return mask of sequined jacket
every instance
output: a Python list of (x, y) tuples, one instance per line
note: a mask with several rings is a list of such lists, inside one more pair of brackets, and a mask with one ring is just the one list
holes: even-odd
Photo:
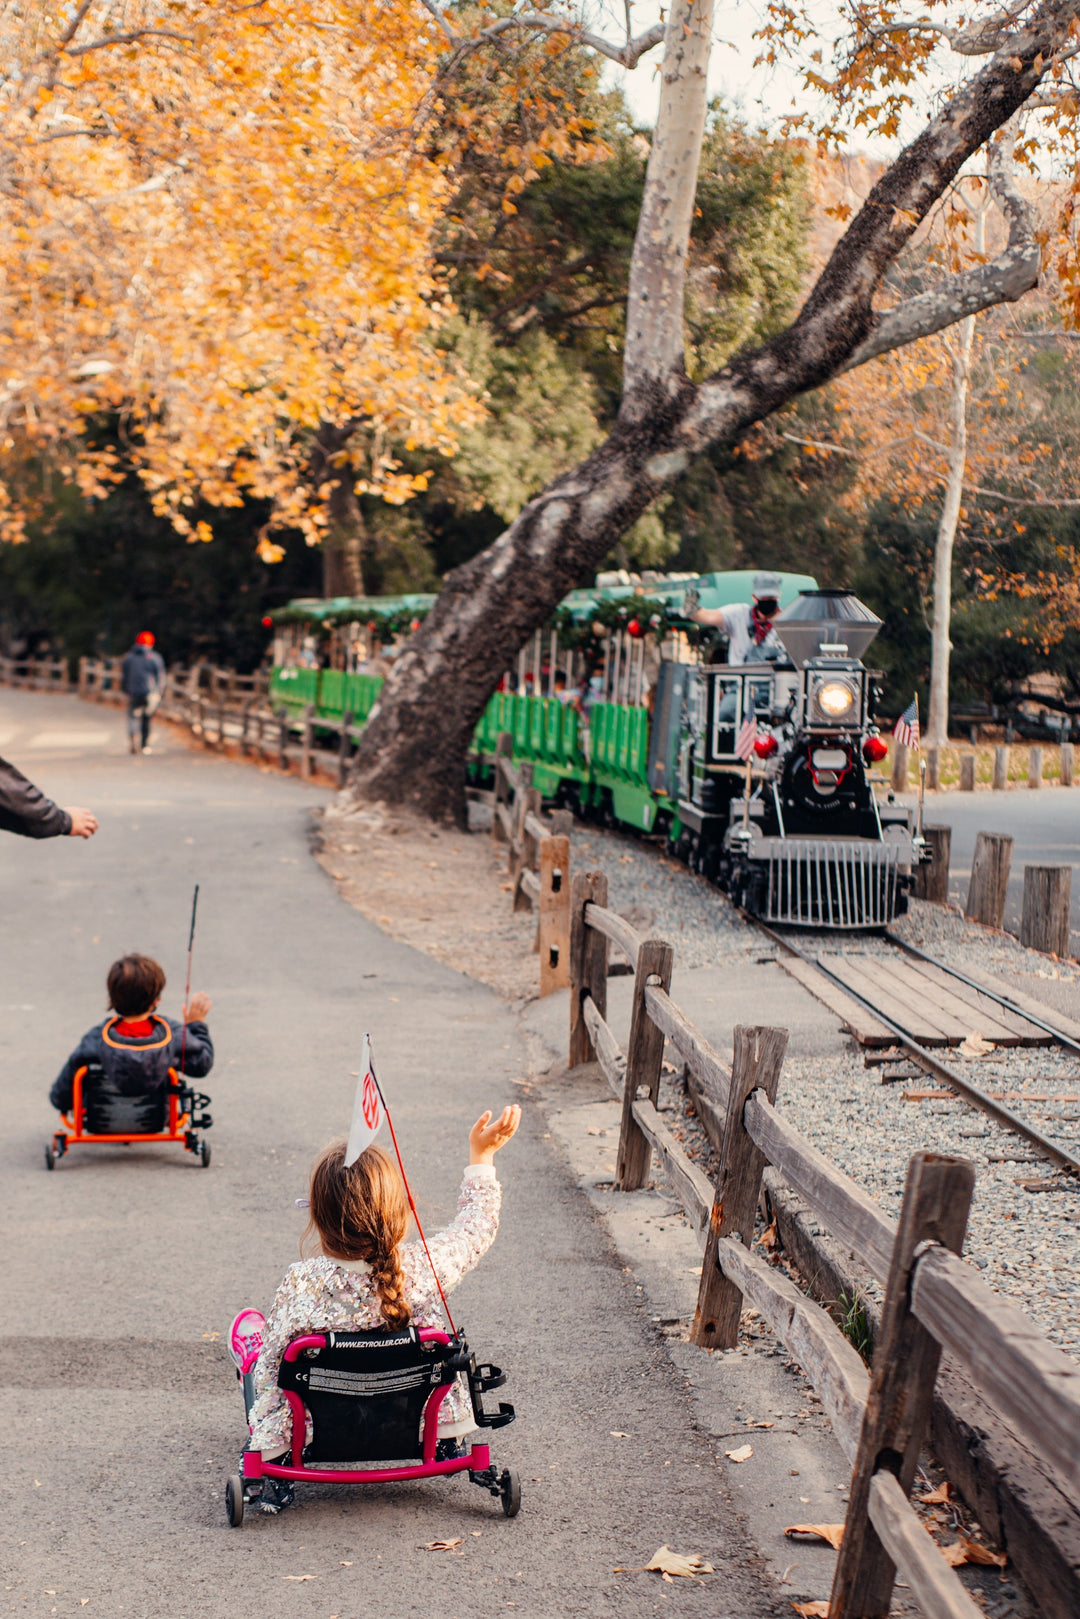
[[(251, 1412), (251, 1447), (270, 1457), (287, 1449), (291, 1438), (291, 1414), (277, 1383), (280, 1361), (289, 1342), (305, 1333), (329, 1330), (371, 1330), (383, 1324), (377, 1293), (366, 1265), (360, 1262), (343, 1262), (321, 1256), (291, 1264), (280, 1284), (266, 1326), (263, 1348), (255, 1369), (256, 1399)], [(444, 1291), (448, 1291), (477, 1264), (497, 1236), (502, 1191), (491, 1165), (469, 1165), (463, 1176), (455, 1219), (445, 1230), (427, 1240)], [(435, 1283), (422, 1244), (417, 1240), (401, 1248), (404, 1294), (415, 1327), (440, 1327), (444, 1325)], [(439, 1427), (440, 1436), (468, 1431), (473, 1426), (467, 1389), (457, 1384), (443, 1401)]]

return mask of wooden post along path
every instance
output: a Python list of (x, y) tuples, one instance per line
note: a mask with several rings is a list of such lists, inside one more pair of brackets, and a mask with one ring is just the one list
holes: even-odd
[(968, 919), (1000, 930), (1003, 925), (1005, 903), (1010, 872), (1013, 838), (1007, 835), (978, 832), (976, 839), (965, 914)]
[(960, 791), (971, 792), (975, 791), (976, 757), (975, 753), (966, 753), (961, 756), (960, 765)]
[(570, 930), (570, 1031), (568, 1063), (571, 1068), (595, 1060), (595, 1050), (585, 1021), (583, 1008), (585, 997), (591, 998), (602, 1017), (606, 1017), (608, 942), (604, 935), (586, 926), (585, 907), (588, 902), (607, 907), (608, 881), (605, 873), (576, 873), (571, 883)]
[(996, 746), (994, 752), (994, 758), (992, 784), (992, 790), (1006, 790), (1008, 785), (1009, 750), (1007, 746)]
[(1061, 957), (1069, 956), (1071, 866), (1025, 865), (1020, 940), (1021, 944), (1036, 950)]
[(540, 966), (540, 995), (544, 996), (569, 985), (570, 881), (570, 841), (567, 835), (545, 837), (539, 843), (539, 918), (538, 931)]
[(951, 844), (951, 827), (946, 825), (924, 825), (923, 834), (930, 848), (932, 857), (929, 862), (916, 866), (914, 892), (919, 899), (942, 905), (948, 903), (948, 891)]
[(763, 1170), (768, 1160), (744, 1128), (744, 1107), (752, 1092), (761, 1088), (770, 1103), (774, 1101), (789, 1033), (782, 1029), (740, 1026), (735, 1029), (731, 1083), (729, 1090), (721, 1164), (707, 1237), (698, 1301), (689, 1341), (707, 1348), (735, 1348), (742, 1305), (742, 1292), (720, 1271), (717, 1246), (722, 1237), (737, 1237), (745, 1248), (750, 1247)]
[(1070, 742), (1065, 742), (1060, 745), (1060, 785), (1064, 787), (1072, 787), (1074, 778), (1074, 744)]
[(875, 1342), (871, 1383), (852, 1480), (844, 1535), (837, 1562), (829, 1608), (830, 1619), (888, 1619), (896, 1569), (870, 1517), (872, 1481), (879, 1470), (891, 1473), (908, 1498), (928, 1424), (941, 1351), (939, 1343), (910, 1311), (912, 1274), (925, 1244), (935, 1243), (959, 1254), (962, 1247), (974, 1185), (974, 1166), (964, 1159), (919, 1152), (909, 1164), (879, 1333)]
[(641, 945), (635, 962), (634, 993), (627, 1050), (627, 1064), (617, 1164), (616, 1187), (624, 1191), (638, 1190), (648, 1182), (652, 1151), (651, 1145), (633, 1117), (634, 1101), (647, 1100), (657, 1106), (665, 1040), (664, 1033), (649, 1017), (645, 999), (646, 986), (650, 984), (667, 992), (670, 987), (674, 956), (674, 947), (664, 940), (646, 940)]
[(1032, 746), (1029, 751), (1029, 762), (1028, 785), (1031, 790), (1041, 788), (1043, 777), (1043, 750), (1041, 746)]

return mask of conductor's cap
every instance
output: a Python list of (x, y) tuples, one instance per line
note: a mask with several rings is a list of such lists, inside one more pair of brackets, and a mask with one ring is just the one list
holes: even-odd
[(770, 572), (761, 572), (754, 576), (752, 587), (752, 596), (757, 599), (778, 599), (781, 593), (783, 581), (779, 574)]

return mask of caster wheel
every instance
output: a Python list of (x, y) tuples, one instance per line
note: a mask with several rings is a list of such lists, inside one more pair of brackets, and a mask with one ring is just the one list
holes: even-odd
[(514, 1518), (520, 1510), (521, 1502), (521, 1489), (519, 1476), (515, 1470), (504, 1469), (499, 1480), (499, 1491), (503, 1514), (508, 1518)]
[(44, 1152), (45, 1166), (48, 1171), (53, 1171), (56, 1163), (56, 1155), (53, 1149), (50, 1145), (46, 1145)]
[(202, 1142), (197, 1150), (197, 1155), (203, 1168), (209, 1167), (211, 1159), (211, 1149), (208, 1143)]
[(243, 1524), (244, 1512), (244, 1492), (242, 1480), (238, 1475), (232, 1475), (228, 1479), (225, 1490), (225, 1497), (227, 1513), (229, 1522), (232, 1527), (239, 1527)]

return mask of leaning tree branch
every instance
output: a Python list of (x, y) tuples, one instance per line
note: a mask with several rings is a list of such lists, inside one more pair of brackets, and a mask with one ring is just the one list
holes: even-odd
[(1017, 187), (1013, 163), (1014, 131), (989, 144), (989, 186), (1009, 224), (1008, 245), (995, 260), (946, 279), (931, 291), (909, 299), (880, 315), (872, 333), (856, 348), (837, 374), (843, 374), (882, 354), (942, 330), (989, 307), (1017, 300), (1037, 284), (1042, 256), (1034, 235), (1031, 210)]
[(621, 45), (593, 32), (572, 19), (534, 11), (521, 11), (500, 19), (467, 39), (455, 33), (442, 10), (431, 0), (420, 0), (424, 7), (435, 19), (458, 57), (495, 42), (510, 32), (542, 33), (566, 36), (571, 43), (584, 46), (628, 69), (633, 69), (643, 55), (650, 51), (665, 38), (665, 23), (656, 24), (635, 39), (628, 31), (626, 41)]

